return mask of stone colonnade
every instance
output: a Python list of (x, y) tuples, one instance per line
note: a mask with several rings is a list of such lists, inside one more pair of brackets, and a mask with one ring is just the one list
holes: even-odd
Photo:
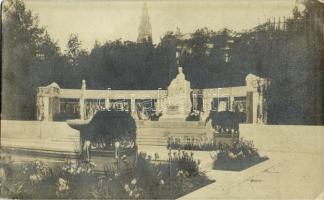
[[(138, 100), (146, 100), (150, 99), (155, 101), (154, 109), (157, 113), (161, 113), (166, 103), (168, 91), (160, 88), (157, 90), (112, 90), (109, 88), (106, 90), (86, 90), (86, 81), (82, 81), (81, 89), (61, 89), (55, 82), (45, 87), (39, 87), (37, 97), (37, 114), (38, 120), (52, 121), (54, 115), (60, 112), (60, 99), (79, 99), (79, 110), (81, 119), (86, 119), (85, 110), (86, 99), (102, 99), (105, 103), (104, 109), (110, 109), (112, 105), (113, 100), (121, 99), (130, 102), (130, 108), (128, 108), (134, 118), (135, 119), (139, 119), (137, 114), (136, 105)], [(223, 88), (201, 89), (198, 95), (193, 95), (193, 102), (197, 102), (197, 98), (202, 99), (202, 108), (201, 117), (203, 121), (208, 117), (209, 113), (213, 108), (214, 99), (218, 100), (225, 97), (228, 99), (228, 109), (233, 110), (232, 106), (235, 98), (246, 97), (246, 105), (247, 123), (258, 123), (262, 124), (266, 123), (267, 117), (265, 92), (269, 84), (268, 80), (249, 74), (246, 78), (246, 86)]]

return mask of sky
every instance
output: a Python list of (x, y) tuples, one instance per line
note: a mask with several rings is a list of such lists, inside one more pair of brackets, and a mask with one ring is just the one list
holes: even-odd
[[(92, 48), (96, 40), (102, 43), (106, 41), (119, 39), (124, 40), (136, 41), (138, 33), (138, 29), (144, 1), (138, 1), (134, 0), (130, 1), (123, 0), (119, 1), (115, 0), (106, 1), (102, 0), (93, 1), (87, 0), (25, 0), (26, 7), (39, 15), (39, 24), (45, 27), (53, 39), (57, 41), (62, 50), (66, 49), (67, 40), (71, 33), (77, 34), (82, 43), (83, 48), (88, 49)], [(296, 0), (157, 0), (146, 1), (152, 27), (152, 37), (154, 43), (158, 43), (163, 35), (168, 31), (174, 31), (178, 28), (184, 33), (190, 33), (199, 28), (207, 27), (212, 30), (217, 31), (226, 27), (237, 31), (248, 30), (265, 21), (291, 16), (293, 7), (296, 5)]]

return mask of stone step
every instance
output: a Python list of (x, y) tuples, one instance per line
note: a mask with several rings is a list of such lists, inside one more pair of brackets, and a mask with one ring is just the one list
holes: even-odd
[(156, 131), (165, 130), (197, 130), (195, 131), (202, 130), (200, 131), (205, 130), (206, 130), (205, 128), (197, 127), (141, 127), (137, 129), (140, 130), (158, 130)]
[(137, 143), (138, 145), (143, 146), (163, 146), (163, 147), (167, 146), (167, 143), (163, 144), (165, 143), (154, 143), (148, 142), (146, 143)]
[(194, 121), (144, 121), (144, 123), (143, 124), (139, 124), (138, 123), (139, 127), (153, 128), (177, 128), (175, 127), (184, 128), (204, 128), (205, 126), (206, 125), (202, 122)]
[(150, 144), (154, 145), (158, 144), (163, 145), (167, 145), (167, 140), (137, 140), (138, 141), (135, 143), (139, 144)]
[(136, 140), (137, 144), (140, 145), (157, 146), (166, 146), (167, 144), (167, 137), (163, 135), (157, 135), (153, 134), (149, 135), (143, 135), (139, 134), (141, 135), (137, 135)]
[(137, 136), (136, 139), (165, 139), (168, 137), (164, 136), (143, 136), (139, 135), (141, 136)]
[(170, 133), (165, 133), (164, 135), (160, 135), (150, 134), (152, 135), (147, 134), (143, 135), (142, 134), (135, 136), (138, 138), (151, 138), (149, 137), (158, 138), (167, 138), (172, 136), (175, 137), (185, 137), (183, 136), (192, 137), (199, 137), (206, 136), (206, 134), (204, 133), (193, 133), (183, 132), (179, 132), (177, 133), (174, 132)]

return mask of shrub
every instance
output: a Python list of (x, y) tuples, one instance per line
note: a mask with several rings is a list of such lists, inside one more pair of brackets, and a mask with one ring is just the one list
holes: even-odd
[(261, 157), (258, 152), (256, 148), (254, 146), (252, 141), (244, 141), (241, 139), (240, 141), (236, 142), (233, 143), (233, 145), (221, 144), (218, 151), (216, 151), (216, 155), (213, 156), (214, 162), (214, 169), (233, 170), (241, 170), (251, 166), (267, 159), (269, 158), (265, 157)]
[(96, 148), (105, 149), (109, 148), (114, 147), (114, 143), (117, 141), (127, 146), (127, 143), (134, 143), (136, 138), (136, 125), (135, 121), (128, 112), (112, 110), (110, 111), (98, 111), (89, 124), (83, 134), (84, 139), (91, 140), (91, 145)]
[(211, 120), (212, 126), (212, 127), (220, 133), (232, 133), (234, 130), (234, 133), (238, 133), (239, 129), (239, 123), (245, 122), (246, 120), (246, 114), (241, 112), (222, 111), (222, 112), (211, 111), (207, 120)]

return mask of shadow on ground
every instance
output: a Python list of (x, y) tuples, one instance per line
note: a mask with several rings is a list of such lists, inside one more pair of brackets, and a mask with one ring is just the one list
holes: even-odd
[(213, 168), (214, 170), (233, 171), (240, 171), (245, 170), (251, 167), (261, 163), (269, 159), (268, 157), (256, 157), (258, 158), (253, 158), (246, 160), (234, 160), (236, 161), (228, 160), (218, 160), (214, 161), (214, 165)]

